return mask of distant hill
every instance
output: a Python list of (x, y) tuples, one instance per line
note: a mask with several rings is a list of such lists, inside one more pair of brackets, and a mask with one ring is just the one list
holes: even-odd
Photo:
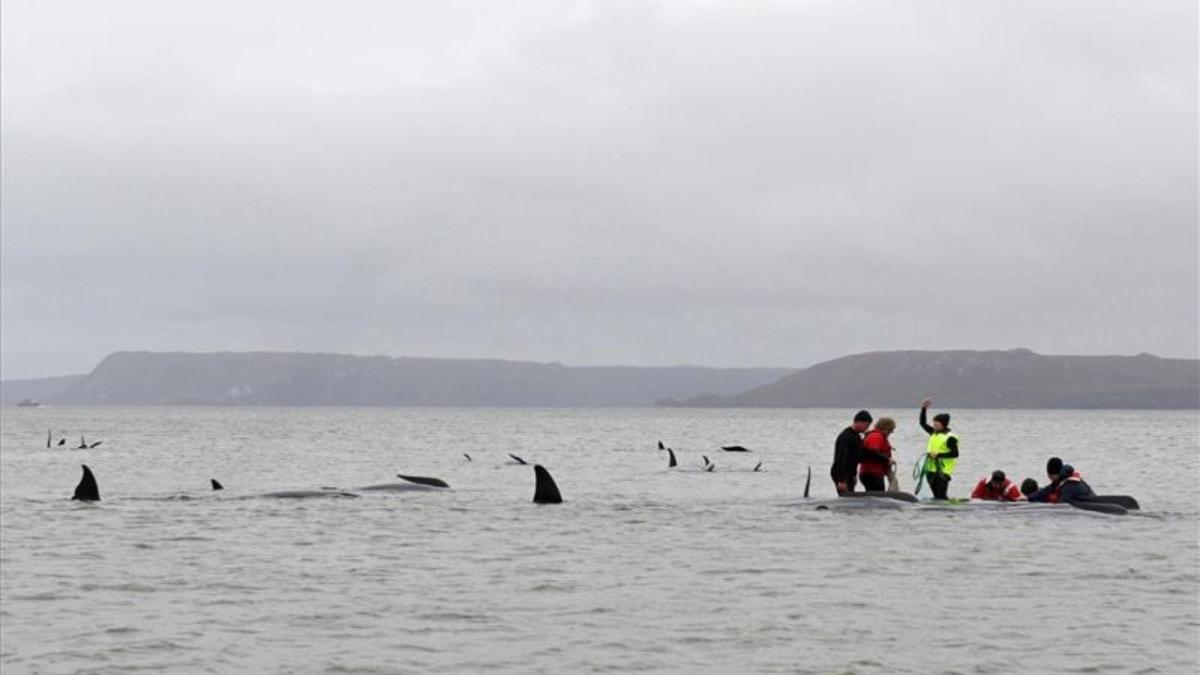
[(568, 367), (560, 364), (489, 360), (370, 357), (332, 354), (256, 352), (238, 353), (179, 353), (117, 352), (105, 358), (91, 373), (44, 399), (51, 403), (75, 405), (264, 405), (293, 406), (340, 405), (385, 406), (643, 406), (665, 397), (683, 397), (706, 391), (731, 394), (776, 380), (792, 370), (779, 368), (627, 367)]
[(11, 406), (28, 399), (40, 402), (44, 402), (76, 384), (83, 379), (86, 375), (70, 375), (35, 379), (21, 379), (0, 381), (0, 406)]
[(994, 408), (1137, 408), (1200, 409), (1200, 360), (1166, 359), (1146, 354), (1135, 356), (1049, 356), (1022, 349), (1009, 351), (908, 351), (864, 353), (835, 359), (793, 373), (773, 382), (732, 396), (713, 393), (677, 400), (659, 401), (659, 405), (710, 407), (819, 407), (912, 406), (927, 395), (935, 397), (940, 406)]

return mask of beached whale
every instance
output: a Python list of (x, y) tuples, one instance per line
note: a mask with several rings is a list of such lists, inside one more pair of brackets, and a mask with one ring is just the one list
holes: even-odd
[(255, 496), (265, 498), (290, 499), (325, 498), (356, 498), (360, 496), (357, 494), (333, 488), (313, 490), (290, 490), (265, 493)]

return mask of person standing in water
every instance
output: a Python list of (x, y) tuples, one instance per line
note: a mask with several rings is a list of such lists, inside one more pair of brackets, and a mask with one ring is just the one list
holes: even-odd
[(843, 430), (836, 439), (834, 460), (831, 469), (831, 476), (839, 495), (850, 492), (854, 492), (858, 466), (863, 448), (862, 434), (867, 430), (873, 418), (867, 410), (860, 410), (854, 417), (851, 425)]
[(859, 468), (859, 478), (866, 492), (880, 492), (885, 491), (885, 480), (892, 465), (892, 447), (887, 439), (894, 430), (896, 425), (893, 419), (889, 417), (884, 417), (876, 421), (872, 430), (867, 433), (863, 440), (863, 450)]
[(932, 404), (932, 399), (926, 399), (922, 402), (919, 417), (919, 424), (930, 436), (928, 443), (924, 470), (926, 480), (932, 491), (935, 499), (947, 500), (947, 491), (959, 454), (959, 438), (949, 429), (950, 417), (949, 413), (940, 413), (934, 416), (932, 426), (927, 421), (927, 409)]

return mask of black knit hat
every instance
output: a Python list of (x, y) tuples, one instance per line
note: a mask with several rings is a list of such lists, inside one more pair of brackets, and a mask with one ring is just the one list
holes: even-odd
[(854, 422), (860, 422), (871, 423), (873, 419), (870, 413), (866, 410), (859, 410), (855, 415), (853, 419)]
[(933, 417), (933, 420), (941, 423), (947, 427), (949, 426), (951, 417), (948, 413), (939, 413)]
[(1063, 460), (1057, 457), (1053, 457), (1048, 460), (1046, 467), (1047, 476), (1058, 476), (1063, 466)]
[(1006, 480), (1006, 474), (1001, 470), (995, 470), (991, 476), (991, 482), (1001, 482)]

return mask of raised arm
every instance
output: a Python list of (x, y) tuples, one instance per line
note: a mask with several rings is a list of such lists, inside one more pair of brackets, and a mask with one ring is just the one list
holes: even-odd
[(927, 423), (927, 409), (932, 401), (929, 399), (925, 399), (922, 403), (919, 416), (919, 424), (921, 428), (931, 435), (934, 433), (934, 429)]

